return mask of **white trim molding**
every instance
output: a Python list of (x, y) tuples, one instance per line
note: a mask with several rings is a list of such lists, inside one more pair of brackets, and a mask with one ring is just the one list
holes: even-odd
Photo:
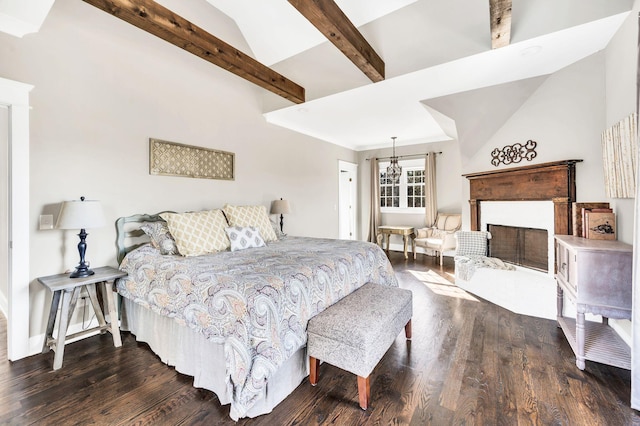
[(0, 103), (9, 107), (9, 223), (9, 279), (7, 344), (9, 360), (14, 361), (30, 355), (29, 337), (29, 202), (29, 93), (33, 86), (22, 83), (0, 78)]

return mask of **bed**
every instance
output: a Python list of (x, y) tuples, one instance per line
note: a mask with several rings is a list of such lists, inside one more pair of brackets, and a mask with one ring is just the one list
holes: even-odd
[(146, 342), (161, 360), (180, 372), (194, 377), (194, 386), (214, 391), (222, 404), (230, 404), (230, 417), (235, 420), (268, 413), (297, 387), (308, 374), (308, 363), (306, 355), (306, 326), (309, 319), (367, 282), (393, 286), (398, 285), (392, 268), (384, 252), (376, 245), (368, 242), (280, 236), (261, 247), (189, 256), (162, 254), (157, 244), (149, 244), (140, 228), (146, 224), (164, 222), (160, 214), (123, 217), (116, 222), (119, 268), (128, 273), (128, 277), (118, 280), (116, 286), (122, 301), (122, 329), (131, 331), (139, 341)]

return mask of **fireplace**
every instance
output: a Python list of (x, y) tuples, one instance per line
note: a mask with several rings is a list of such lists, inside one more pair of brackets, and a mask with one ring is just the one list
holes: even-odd
[[(543, 268), (552, 278), (554, 271), (554, 246), (553, 235), (572, 235), (572, 203), (576, 201), (575, 167), (581, 160), (565, 160), (513, 168), (498, 169), (464, 175), (470, 182), (470, 224), (471, 230), (487, 229), (487, 224), (495, 224), (547, 230), (548, 252), (547, 258), (548, 268)], [(539, 203), (546, 204), (541, 206), (533, 205)]]
[(504, 261), (513, 264), (546, 272), (548, 271), (548, 233), (546, 229), (540, 229), (517, 226), (509, 226), (494, 224), (487, 224), (487, 230), (491, 233), (492, 237), (489, 241), (489, 256), (499, 258)]
[[(536, 266), (518, 267), (513, 272), (480, 267), (469, 282), (456, 276), (456, 284), (482, 298), (517, 313), (551, 319), (556, 317), (555, 303), (557, 299), (556, 284), (554, 277), (554, 235), (572, 234), (572, 203), (576, 201), (575, 166), (582, 160), (567, 160), (512, 168), (498, 169), (464, 175), (470, 181), (470, 230), (489, 230), (488, 225), (501, 225), (507, 229), (511, 227), (535, 231), (524, 231), (524, 237), (516, 236), (515, 241), (524, 238), (525, 256)], [(544, 267), (545, 249), (536, 250), (532, 256), (529, 242), (536, 239), (535, 246), (544, 247), (546, 241), (546, 250), (547, 267)], [(510, 247), (502, 248), (493, 245), (492, 256), (497, 249), (510, 253), (518, 251)], [(491, 232), (501, 239), (500, 234), (504, 229), (492, 228)], [(506, 253), (496, 255), (504, 260), (509, 260)], [(507, 233), (515, 232), (509, 229)]]
[[(481, 207), (481, 229), (490, 231), (493, 237), (489, 240), (490, 256), (499, 258), (504, 261), (546, 273), (553, 277), (554, 269), (554, 203), (550, 201), (484, 201)], [(525, 262), (518, 262), (518, 258), (524, 257), (528, 260)], [(512, 241), (504, 241), (505, 237)], [(519, 243), (519, 247), (514, 246)]]

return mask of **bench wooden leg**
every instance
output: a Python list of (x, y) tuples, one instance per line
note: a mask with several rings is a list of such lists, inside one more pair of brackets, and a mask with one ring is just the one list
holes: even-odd
[(405, 326), (405, 334), (407, 339), (411, 339), (412, 338), (412, 334), (411, 319), (410, 319)]
[(309, 358), (310, 370), (310, 375), (309, 377), (311, 385), (315, 386), (317, 384), (319, 376), (319, 368), (320, 360), (310, 356)]
[(361, 408), (364, 410), (367, 410), (370, 399), (370, 376), (364, 378), (359, 376), (357, 377), (358, 385), (359, 403)]

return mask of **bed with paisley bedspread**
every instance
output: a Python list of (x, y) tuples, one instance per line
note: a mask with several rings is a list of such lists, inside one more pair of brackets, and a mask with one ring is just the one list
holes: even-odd
[[(296, 237), (285, 237), (262, 247), (239, 251), (225, 251), (197, 256), (163, 255), (150, 244), (142, 244), (127, 253), (119, 267), (129, 275), (117, 281), (117, 291), (123, 298), (122, 328), (132, 332), (139, 341), (145, 341), (164, 363), (174, 366), (180, 372), (194, 377), (194, 386), (208, 389), (216, 393), (221, 404), (230, 404), (230, 416), (235, 419), (266, 414), (295, 389), (308, 374), (306, 351), (306, 327), (309, 319), (367, 282), (398, 286), (391, 266), (385, 254), (377, 245), (366, 242)], [(135, 220), (159, 220), (157, 216), (137, 215)], [(119, 226), (119, 243), (125, 238)]]

